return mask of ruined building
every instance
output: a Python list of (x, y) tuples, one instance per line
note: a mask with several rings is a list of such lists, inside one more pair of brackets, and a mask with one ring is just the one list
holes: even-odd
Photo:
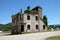
[(16, 34), (24, 32), (38, 32), (43, 31), (47, 29), (44, 23), (43, 24), (42, 15), (42, 8), (39, 6), (36, 7), (31, 10), (30, 11), (30, 7), (27, 7), (27, 11), (26, 9), (23, 14), (22, 11), (17, 13), (18, 14), (12, 15), (12, 33), (15, 34)]

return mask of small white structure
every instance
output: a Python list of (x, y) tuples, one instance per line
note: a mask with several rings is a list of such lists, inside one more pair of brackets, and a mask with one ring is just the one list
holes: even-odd
[(4, 32), (0, 31), (0, 35), (1, 34)]
[(53, 27), (52, 29), (51, 27), (51, 31), (54, 31)]

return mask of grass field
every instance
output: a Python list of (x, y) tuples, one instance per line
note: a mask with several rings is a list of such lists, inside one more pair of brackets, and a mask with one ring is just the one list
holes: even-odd
[(2, 33), (7, 34), (11, 34), (11, 31), (5, 31)]
[(48, 38), (45, 40), (60, 40), (60, 36), (55, 36), (53, 37)]

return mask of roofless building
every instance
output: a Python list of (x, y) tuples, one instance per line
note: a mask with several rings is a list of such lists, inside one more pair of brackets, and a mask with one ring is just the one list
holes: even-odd
[(39, 6), (36, 7), (31, 10), (30, 9), (30, 5), (29, 7), (28, 5), (27, 10), (26, 9), (22, 15), (22, 12), (18, 12), (17, 14), (13, 15), (12, 16), (12, 34), (18, 34), (24, 32), (38, 32), (46, 30), (47, 28), (43, 22), (42, 17), (42, 8)]

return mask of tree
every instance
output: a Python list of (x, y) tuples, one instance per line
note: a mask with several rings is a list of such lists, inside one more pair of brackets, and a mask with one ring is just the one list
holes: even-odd
[(27, 10), (30, 10), (30, 6), (29, 7), (28, 5)]
[(43, 16), (43, 21), (47, 27), (48, 24), (46, 15)]
[(27, 8), (28, 9), (23, 12), (25, 13), (30, 13), (31, 12), (30, 7), (29, 5)]

